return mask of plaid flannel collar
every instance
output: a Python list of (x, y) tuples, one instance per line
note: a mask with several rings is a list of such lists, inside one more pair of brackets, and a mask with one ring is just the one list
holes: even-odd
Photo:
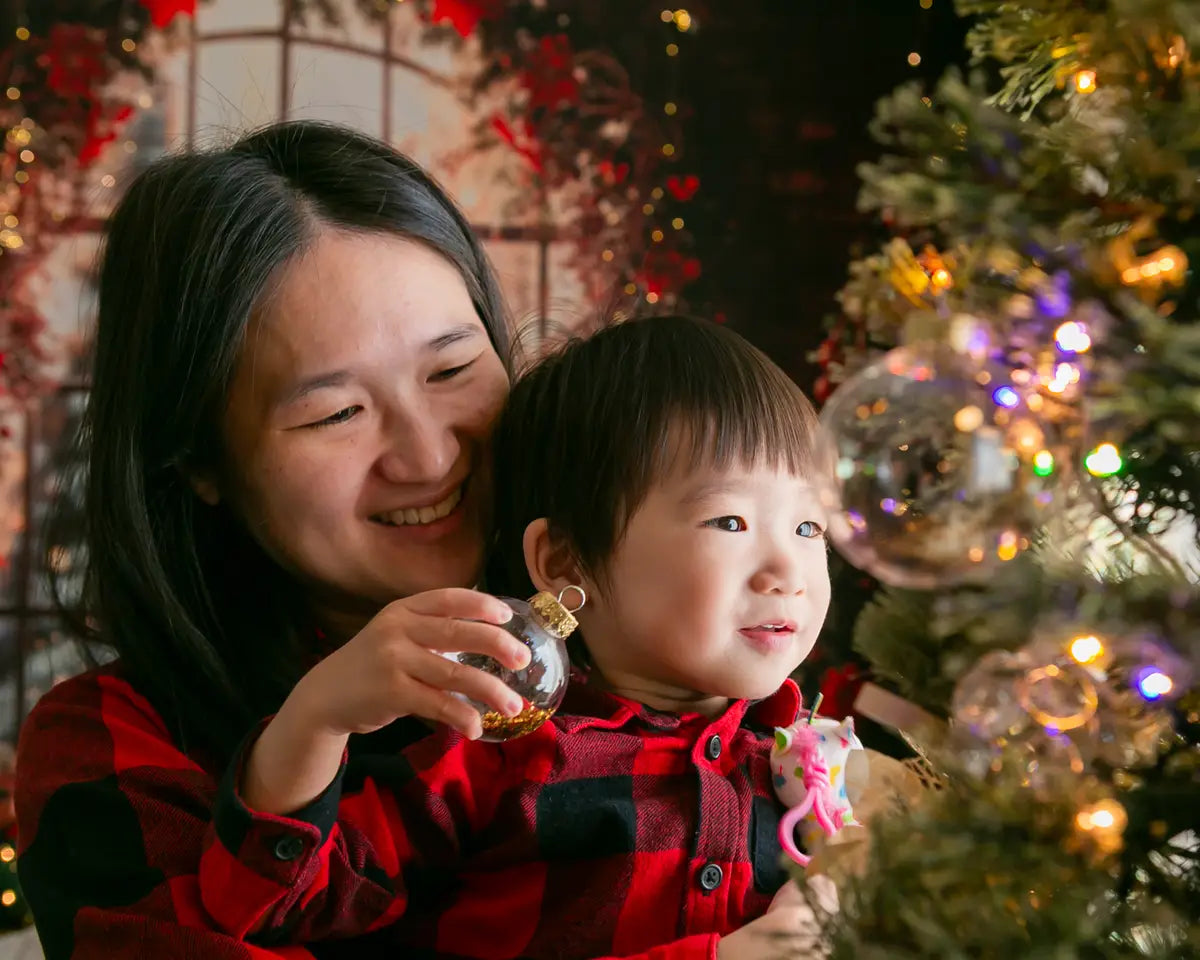
[(618, 730), (628, 726), (667, 731), (694, 726), (709, 727), (729, 733), (742, 726), (769, 733), (776, 726), (787, 726), (795, 721), (802, 704), (801, 694), (795, 682), (788, 678), (774, 694), (762, 700), (733, 700), (721, 717), (709, 718), (696, 713), (679, 714), (654, 710), (642, 703), (603, 690), (587, 683), (585, 674), (575, 671), (562, 707), (558, 712), (559, 725), (566, 733), (587, 729)]

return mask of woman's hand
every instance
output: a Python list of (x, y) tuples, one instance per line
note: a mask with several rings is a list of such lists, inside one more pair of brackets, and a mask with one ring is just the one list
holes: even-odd
[(529, 649), (499, 626), (512, 616), (512, 610), (500, 600), (470, 589), (451, 588), (431, 591), (395, 601), (380, 612), (358, 634), (316, 665), (302, 678), (253, 746), (242, 775), (241, 792), (246, 805), (264, 813), (282, 814), (302, 808), (322, 793), (337, 773), (349, 734), (375, 731), (401, 717), (413, 715), (450, 726), (472, 740), (482, 735), (482, 722), (476, 709), (453, 694), (461, 694), (513, 717), (524, 707), (520, 697), (493, 676), (440, 655), (444, 652), (470, 652), (489, 656), (514, 670), (529, 665)]
[(468, 652), (486, 655), (515, 670), (529, 665), (529, 651), (521, 642), (497, 626), (511, 618), (512, 610), (498, 599), (471, 589), (451, 588), (426, 592), (396, 601), (382, 610), (361, 632), (314, 667), (299, 683), (288, 702), (303, 711), (314, 728), (335, 735), (372, 732), (403, 716), (416, 715), (451, 727), (472, 739), (483, 734), (478, 711), (451, 693), (463, 694), (506, 715), (517, 715), (523, 706), (519, 696), (494, 677), (440, 655), (444, 652)]

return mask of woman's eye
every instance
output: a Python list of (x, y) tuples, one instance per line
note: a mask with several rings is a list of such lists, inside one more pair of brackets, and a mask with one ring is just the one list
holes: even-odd
[(806, 538), (814, 538), (824, 535), (824, 529), (820, 524), (813, 521), (804, 521), (798, 526), (796, 531), (799, 536)]
[(705, 525), (717, 529), (728, 532), (742, 532), (746, 530), (747, 526), (743, 518), (739, 516), (728, 515), (711, 519), (705, 522)]
[(310, 424), (310, 426), (317, 427), (337, 424), (347, 422), (364, 408), (359, 405), (352, 405), (341, 410), (329, 416)]
[(470, 362), (441, 370), (433, 374), (429, 378), (429, 382), (441, 382), (450, 380), (462, 373), (472, 366), (475, 361)]

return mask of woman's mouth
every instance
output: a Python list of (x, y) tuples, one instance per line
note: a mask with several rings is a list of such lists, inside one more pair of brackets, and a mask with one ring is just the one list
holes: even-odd
[(446, 496), (434, 503), (405, 507), (371, 517), (371, 521), (389, 526), (428, 526), (446, 517), (454, 511), (462, 501), (466, 484), (465, 482), (455, 488)]

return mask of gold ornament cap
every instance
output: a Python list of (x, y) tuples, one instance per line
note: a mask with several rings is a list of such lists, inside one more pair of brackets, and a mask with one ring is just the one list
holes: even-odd
[[(586, 601), (586, 596), (580, 587), (568, 586), (556, 597), (546, 592), (539, 592), (528, 601), (531, 608), (537, 615), (549, 632), (561, 639), (566, 639), (578, 626), (578, 622), (573, 615), (574, 610), (580, 609)], [(580, 604), (570, 611), (562, 602), (563, 595), (572, 589), (580, 593)]]

